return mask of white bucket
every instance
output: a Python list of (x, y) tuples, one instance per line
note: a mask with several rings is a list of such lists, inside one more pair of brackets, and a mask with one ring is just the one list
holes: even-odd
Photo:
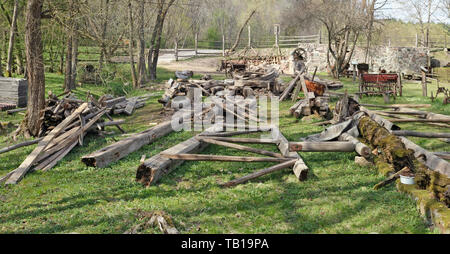
[(415, 177), (404, 176), (400, 175), (400, 180), (402, 184), (409, 185), (414, 185), (415, 183)]

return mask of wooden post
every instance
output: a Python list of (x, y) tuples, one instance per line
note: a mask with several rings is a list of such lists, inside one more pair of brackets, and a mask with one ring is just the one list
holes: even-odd
[(198, 54), (198, 33), (195, 33), (195, 39), (194, 43), (195, 51), (195, 56), (199, 55)]
[(398, 77), (397, 84), (400, 98), (402, 95), (402, 80), (401, 73), (398, 73)]
[(422, 88), (423, 96), (426, 97), (427, 97), (427, 85), (426, 74), (423, 70), (422, 72)]
[(416, 41), (415, 43), (416, 49), (419, 45), (418, 35), (416, 32)]
[(178, 58), (178, 41), (175, 41), (175, 50), (174, 48), (175, 61), (176, 61), (180, 60)]
[(279, 27), (280, 29), (279, 25), (275, 25), (275, 45), (278, 49), (279, 45), (279, 39), (280, 31)]
[(447, 51), (448, 47), (447, 49), (447, 36), (448, 35), (444, 34), (444, 51)]

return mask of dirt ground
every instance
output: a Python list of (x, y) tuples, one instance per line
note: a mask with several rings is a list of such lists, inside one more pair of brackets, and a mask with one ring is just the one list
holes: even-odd
[(158, 66), (174, 71), (186, 70), (190, 70), (195, 72), (208, 73), (216, 73), (220, 62), (223, 57), (202, 57), (198, 58), (194, 58), (189, 60), (185, 60), (176, 62), (175, 61), (167, 62), (162, 62), (158, 64)]

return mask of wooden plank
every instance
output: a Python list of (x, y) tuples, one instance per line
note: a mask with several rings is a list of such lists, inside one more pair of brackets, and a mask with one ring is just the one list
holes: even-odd
[(371, 155), (371, 150), (368, 146), (364, 144), (354, 137), (348, 134), (348, 133), (344, 133), (337, 139), (340, 141), (345, 141), (353, 143), (355, 146), (355, 151), (360, 155), (365, 158), (369, 158)]
[(297, 161), (295, 158), (294, 160), (290, 160), (274, 166), (261, 170), (246, 176), (230, 181), (222, 185), (224, 187), (230, 187), (238, 185), (246, 182), (253, 179), (272, 173), (281, 170), (288, 168), (294, 165)]
[(237, 162), (283, 162), (293, 159), (291, 158), (280, 158), (258, 157), (254, 157), (232, 156), (211, 155), (195, 154), (170, 154), (162, 153), (162, 157), (176, 160), (195, 161), (214, 161)]
[(82, 162), (91, 167), (103, 168), (114, 162), (115, 162), (140, 149), (142, 146), (147, 145), (162, 137), (167, 135), (173, 131), (171, 124), (171, 121), (166, 121), (143, 132), (134, 135), (123, 140), (117, 142), (99, 150), (89, 155), (82, 157)]
[(354, 152), (355, 150), (355, 145), (351, 142), (291, 142), (290, 144), (289, 142), (290, 151), (315, 152)]
[(252, 147), (244, 146), (236, 144), (220, 141), (213, 138), (205, 138), (200, 136), (196, 136), (200, 141), (208, 143), (222, 146), (239, 150), (244, 151), (250, 152), (258, 154), (265, 155), (277, 158), (285, 158), (281, 154), (272, 152), (266, 150), (253, 148)]
[(393, 134), (399, 136), (409, 136), (414, 137), (433, 138), (450, 138), (450, 133), (439, 133), (425, 132), (421, 132), (402, 130), (398, 130), (400, 131), (393, 131)]
[(268, 139), (250, 138), (238, 138), (222, 137), (210, 136), (212, 139), (221, 141), (237, 143), (259, 144), (274, 144), (278, 145), (279, 141), (274, 139)]
[(7, 147), (0, 149), (0, 154), (12, 151), (22, 147), (33, 145), (38, 143), (43, 140), (43, 138), (39, 138), (34, 140), (24, 142)]
[(137, 98), (131, 98), (128, 102), (126, 107), (124, 111), (124, 113), (128, 115), (132, 115), (134, 111), (137, 101)]
[(58, 135), (75, 119), (88, 107), (88, 103), (84, 103), (68, 117), (49, 133), (38, 145), (35, 149), (16, 170), (8, 179), (5, 184), (17, 184), (25, 175), (27, 173), (38, 157), (44, 150), (49, 143)]

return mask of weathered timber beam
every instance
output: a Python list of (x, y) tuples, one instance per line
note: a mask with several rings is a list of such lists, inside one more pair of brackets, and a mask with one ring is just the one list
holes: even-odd
[(213, 137), (209, 138), (205, 138), (200, 136), (196, 136), (200, 141), (208, 143), (222, 146), (239, 150), (244, 151), (250, 152), (258, 154), (265, 155), (277, 158), (284, 158), (284, 156), (278, 153), (276, 153), (269, 151), (261, 149), (254, 148), (226, 142), (213, 139), (215, 138)]
[(351, 142), (290, 142), (289, 145), (290, 151), (313, 152), (354, 152), (355, 150), (355, 146), (356, 145)]
[(371, 150), (368, 146), (364, 144), (354, 137), (348, 134), (349, 133), (344, 133), (338, 138), (340, 142), (341, 141), (345, 141), (353, 143), (355, 146), (355, 150), (357, 153), (365, 158), (369, 158), (371, 155)]
[(171, 154), (161, 153), (162, 157), (176, 160), (195, 161), (213, 161), (236, 162), (284, 162), (293, 159), (291, 158), (281, 158), (259, 157), (254, 157), (232, 156), (211, 155), (195, 154)]
[(248, 175), (228, 182), (224, 184), (221, 185), (224, 187), (230, 187), (238, 185), (244, 183), (248, 181), (268, 174), (288, 168), (294, 165), (297, 161), (296, 159), (288, 161), (287, 161), (283, 163), (264, 169)]
[(145, 145), (147, 145), (153, 142), (157, 139), (167, 135), (173, 131), (171, 124), (171, 121), (166, 121), (150, 129), (140, 133), (136, 134), (97, 151), (89, 155), (82, 157), (82, 162), (88, 166), (93, 167), (104, 168), (110, 164), (119, 160), (138, 150)]
[(414, 137), (433, 138), (450, 138), (450, 133), (441, 133), (423, 132), (409, 131), (405, 130), (402, 130), (398, 131), (393, 131), (393, 135), (394, 134), (398, 136), (405, 136), (403, 137), (409, 136)]

